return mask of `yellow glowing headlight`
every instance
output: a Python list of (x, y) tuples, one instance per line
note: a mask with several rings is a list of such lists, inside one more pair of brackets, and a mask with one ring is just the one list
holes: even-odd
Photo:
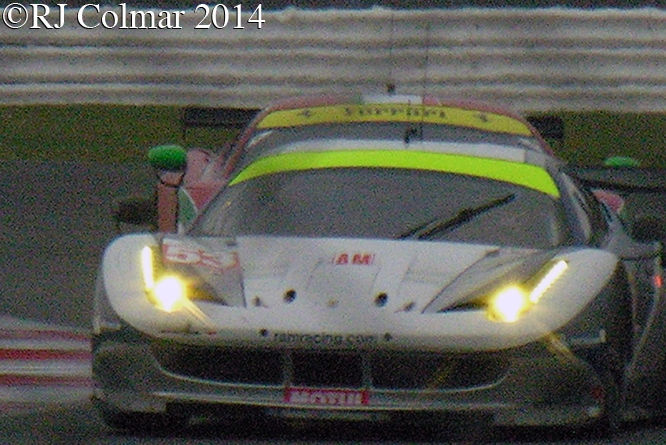
[(173, 312), (186, 304), (187, 297), (184, 283), (177, 277), (173, 276), (166, 276), (156, 282), (152, 292), (153, 301), (157, 308), (169, 313)]
[(154, 249), (147, 246), (142, 249), (141, 256), (141, 264), (143, 275), (144, 286), (147, 297), (156, 308), (165, 312), (170, 313), (178, 311), (183, 308), (192, 315), (206, 324), (208, 324), (208, 318), (189, 298), (193, 298), (206, 299), (207, 294), (200, 292), (192, 292), (191, 286), (179, 276), (166, 274), (161, 266), (160, 259), (156, 260), (156, 255)]
[(154, 270), (153, 251), (151, 247), (146, 246), (142, 249), (141, 256), (141, 261), (144, 280), (144, 285), (146, 290), (152, 290), (155, 285)]
[(522, 314), (538, 303), (541, 298), (548, 290), (564, 273), (568, 267), (567, 261), (559, 260), (554, 262), (550, 262), (538, 273), (530, 280), (522, 286), (510, 286), (500, 291), (488, 300), (487, 309), (488, 316), (491, 320), (510, 323), (518, 320)]
[(145, 246), (141, 253), (141, 262), (145, 289), (148, 296), (152, 303), (159, 309), (169, 313), (173, 312), (186, 305), (187, 296), (185, 283), (176, 276), (162, 276), (156, 279), (155, 264), (155, 253), (151, 247)]
[(532, 303), (536, 304), (547, 290), (554, 284), (557, 279), (561, 277), (568, 267), (567, 261), (560, 260), (550, 265), (550, 267), (533, 289), (529, 298)]
[(490, 299), (488, 307), (488, 313), (491, 319), (504, 322), (515, 322), (523, 312), (529, 308), (529, 300), (527, 294), (517, 286), (512, 286), (499, 292)]

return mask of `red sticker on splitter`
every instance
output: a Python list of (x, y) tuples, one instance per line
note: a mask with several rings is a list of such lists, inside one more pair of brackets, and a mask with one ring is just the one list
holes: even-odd
[(325, 389), (319, 388), (287, 388), (285, 391), (285, 402), (290, 404), (320, 406), (331, 406), (352, 407), (369, 405), (369, 392), (366, 390)]

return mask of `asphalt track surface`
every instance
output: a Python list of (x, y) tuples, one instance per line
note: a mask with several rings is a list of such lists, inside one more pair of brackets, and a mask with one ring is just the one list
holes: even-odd
[(111, 215), (117, 199), (134, 194), (151, 194), (154, 175), (147, 164), (101, 164), (70, 162), (3, 161), (0, 165), (0, 269), (0, 314), (63, 325), (87, 328), (90, 324), (95, 274), (103, 248), (117, 233)]
[[(0, 414), (0, 443), (10, 445), (187, 445), (211, 445), (215, 444), (238, 445), (359, 445), (382, 444), (387, 445), (410, 444), (420, 445), (441, 444), (461, 444), (466, 442), (461, 438), (447, 438), (431, 432), (415, 431), (407, 425), (402, 428), (370, 428), (358, 425), (295, 426), (250, 424), (239, 425), (210, 422), (195, 424), (189, 429), (173, 433), (132, 434), (111, 430), (103, 424), (88, 402), (83, 401), (69, 405), (36, 405)], [(605, 439), (585, 433), (574, 434), (553, 429), (519, 429), (497, 430), (491, 438), (478, 443), (501, 445), (517, 444), (526, 445), (650, 445), (666, 443), (666, 430), (662, 423), (650, 422), (628, 425), (612, 438)]]

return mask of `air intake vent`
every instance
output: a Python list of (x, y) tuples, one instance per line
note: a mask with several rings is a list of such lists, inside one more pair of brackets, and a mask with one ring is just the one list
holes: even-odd
[(279, 385), (283, 383), (283, 374), (282, 357), (280, 352), (260, 350), (250, 350), (239, 348), (216, 348), (189, 346), (159, 345), (153, 345), (152, 349), (155, 357), (164, 369), (173, 373), (189, 377), (222, 382), (237, 383)]
[(297, 386), (326, 387), (353, 388), (358, 388), (363, 386), (362, 356), (355, 354), (336, 353), (298, 352), (292, 353), (293, 373), (293, 384)]

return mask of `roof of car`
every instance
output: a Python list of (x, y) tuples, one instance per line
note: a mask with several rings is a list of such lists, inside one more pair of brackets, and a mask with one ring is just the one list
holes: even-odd
[(321, 124), (392, 123), (420, 124), (425, 123), (470, 129), (489, 136), (487, 142), (483, 136), (469, 139), (462, 132), (459, 140), (406, 142), (401, 140), (383, 139), (379, 140), (359, 138), (353, 136), (317, 137), (287, 142), (251, 161), (231, 182), (238, 183), (254, 177), (281, 171), (304, 170), (338, 167), (385, 167), (445, 171), (497, 179), (530, 187), (555, 196), (559, 194), (551, 176), (559, 163), (535, 129), (520, 115), (499, 107), (470, 101), (444, 100), (427, 96), (383, 95), (345, 95), (341, 96), (318, 96), (293, 98), (275, 103), (259, 114), (248, 129), (248, 137), (254, 131), (269, 131), (277, 129), (303, 127)]
[(487, 103), (456, 99), (448, 100), (430, 96), (382, 94), (378, 95), (328, 95), (291, 98), (276, 102), (258, 114), (253, 123), (253, 128), (274, 128), (316, 124), (321, 123), (384, 122), (400, 122), (445, 124), (475, 128), (492, 132), (513, 134), (529, 137), (539, 137), (537, 132), (522, 116), (507, 109)]

